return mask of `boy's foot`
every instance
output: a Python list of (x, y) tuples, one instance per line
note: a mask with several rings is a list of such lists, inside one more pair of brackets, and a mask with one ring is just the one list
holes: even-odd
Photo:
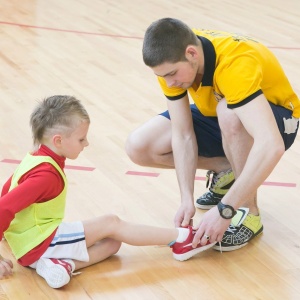
[(192, 226), (188, 226), (189, 231), (190, 230), (189, 234), (187, 238), (184, 242), (180, 243), (177, 242), (171, 246), (171, 247), (173, 251), (173, 256), (176, 260), (183, 261), (187, 260), (197, 254), (201, 252), (214, 246), (215, 244), (216, 243), (212, 243), (212, 244), (208, 241), (206, 245), (204, 245), (198, 244), (196, 248), (192, 248), (192, 243), (194, 236), (196, 232), (192, 228)]
[(222, 200), (223, 197), (227, 192), (234, 182), (235, 180), (234, 175), (232, 170), (231, 169), (229, 170), (224, 172), (216, 173), (212, 171), (208, 171), (206, 175), (207, 180), (206, 183), (206, 187), (208, 187), (210, 182), (210, 175), (213, 174), (211, 182), (209, 189), (209, 191), (204, 194), (197, 199), (196, 202), (195, 206), (202, 209), (209, 209), (213, 207), (218, 204), (218, 202)]
[(215, 250), (222, 251), (233, 251), (241, 248), (247, 245), (249, 241), (258, 235), (262, 233), (263, 229), (263, 226), (261, 222), (261, 216), (259, 215), (257, 216), (252, 214), (248, 214), (249, 208), (239, 208), (236, 215), (233, 218), (229, 227), (225, 232), (222, 239), (221, 243), (217, 243), (214, 247)]
[(48, 258), (41, 258), (37, 263), (36, 271), (40, 276), (44, 278), (50, 287), (55, 288), (59, 288), (69, 283), (73, 270), (75, 267), (74, 265), (72, 269), (71, 261), (69, 260), (63, 260)]

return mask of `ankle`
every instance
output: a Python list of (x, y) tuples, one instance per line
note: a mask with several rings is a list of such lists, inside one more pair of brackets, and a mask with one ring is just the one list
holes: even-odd
[(250, 208), (249, 209), (249, 214), (256, 216), (259, 216), (260, 214), (260, 212), (258, 208), (256, 207), (252, 207)]

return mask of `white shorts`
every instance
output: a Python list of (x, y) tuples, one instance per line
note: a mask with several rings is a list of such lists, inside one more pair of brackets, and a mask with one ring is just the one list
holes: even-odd
[[(66, 259), (71, 259), (88, 262), (89, 258), (85, 238), (84, 228), (82, 222), (78, 221), (79, 222), (62, 222), (59, 226), (55, 235), (51, 243), (48, 248), (45, 252), (41, 257), (45, 258)], [(36, 262), (29, 266), (35, 269)]]

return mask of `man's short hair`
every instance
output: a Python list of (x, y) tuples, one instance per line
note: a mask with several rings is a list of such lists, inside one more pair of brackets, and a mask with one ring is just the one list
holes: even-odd
[(186, 60), (185, 53), (186, 49), (188, 45), (197, 45), (198, 41), (196, 36), (191, 29), (186, 24), (181, 21), (177, 19), (169, 18), (164, 18), (158, 20), (154, 22), (147, 28), (144, 39), (143, 46), (143, 59), (145, 64), (150, 67), (154, 67), (162, 64), (166, 62), (173, 63)]

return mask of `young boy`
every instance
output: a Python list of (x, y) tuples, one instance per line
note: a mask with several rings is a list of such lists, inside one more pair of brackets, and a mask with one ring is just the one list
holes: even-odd
[[(66, 158), (75, 159), (83, 149), (89, 145), (87, 137), (90, 122), (89, 115), (78, 99), (70, 96), (52, 96), (39, 103), (33, 112), (30, 120), (35, 148), (33, 152), (27, 154), (18, 167), (11, 178), (5, 183), (0, 200), (0, 236), (4, 236), (19, 264), (33, 268), (53, 288), (60, 288), (68, 283), (74, 271), (99, 262), (118, 252), (122, 242), (138, 246), (166, 244), (172, 247), (174, 258), (181, 261), (188, 259), (200, 252), (213, 246), (209, 241), (204, 245), (198, 244), (195, 249), (191, 245), (194, 235), (193, 227), (183, 228), (161, 228), (130, 223), (122, 220), (114, 215), (106, 215), (83, 221), (63, 223), (67, 186), (67, 181), (63, 170)], [(13, 266), (11, 261), (0, 256), (0, 278), (11, 274)]]

